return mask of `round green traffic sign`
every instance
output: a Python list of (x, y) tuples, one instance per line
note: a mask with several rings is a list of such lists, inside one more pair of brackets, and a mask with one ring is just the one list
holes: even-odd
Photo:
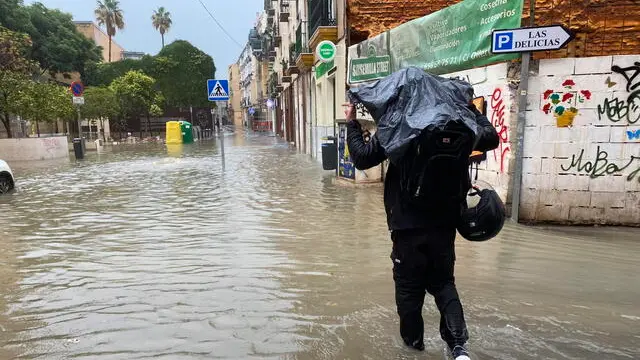
[(316, 50), (316, 54), (318, 58), (321, 62), (329, 62), (335, 59), (337, 50), (336, 46), (333, 42), (329, 41), (321, 41), (317, 46)]

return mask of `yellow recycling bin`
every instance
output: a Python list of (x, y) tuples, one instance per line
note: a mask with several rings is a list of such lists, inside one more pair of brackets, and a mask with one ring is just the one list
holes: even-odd
[(176, 121), (170, 121), (166, 123), (166, 144), (183, 144), (183, 138), (181, 126), (180, 122)]

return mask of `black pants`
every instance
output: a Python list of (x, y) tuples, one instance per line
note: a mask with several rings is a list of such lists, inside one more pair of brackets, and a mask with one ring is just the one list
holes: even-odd
[(455, 255), (454, 241), (456, 234), (455, 228), (446, 229), (423, 229), (396, 231), (392, 232), (393, 248), (391, 256), (393, 263), (393, 276), (395, 283), (395, 293), (397, 309), (400, 319), (400, 331), (405, 344), (420, 350), (424, 349), (424, 329), (422, 311), (425, 295), (425, 290), (435, 298), (435, 302), (440, 313), (440, 333), (442, 338), (452, 350), (455, 345), (464, 345), (468, 339), (468, 335), (461, 303), (455, 285), (454, 273)]

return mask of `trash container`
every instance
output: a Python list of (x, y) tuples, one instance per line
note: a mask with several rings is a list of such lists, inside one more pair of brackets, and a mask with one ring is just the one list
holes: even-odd
[(181, 121), (182, 139), (184, 144), (189, 144), (194, 142), (192, 124), (186, 121)]
[(72, 140), (73, 144), (74, 152), (76, 159), (82, 159), (84, 158), (84, 154), (83, 139), (79, 138), (75, 138)]
[(324, 170), (337, 170), (337, 159), (338, 157), (337, 152), (337, 148), (335, 140), (337, 140), (332, 136), (331, 136), (321, 138), (324, 141), (321, 146), (322, 156), (322, 164)]
[(168, 121), (166, 124), (166, 144), (182, 144), (183, 139), (182, 138), (182, 133), (181, 126), (180, 122), (176, 121)]

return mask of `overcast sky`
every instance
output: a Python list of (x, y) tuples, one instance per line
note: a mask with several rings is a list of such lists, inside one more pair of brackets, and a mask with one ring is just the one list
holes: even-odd
[[(128, 51), (140, 51), (154, 55), (161, 49), (161, 38), (159, 33), (152, 27), (151, 18), (153, 11), (163, 5), (172, 14), (173, 26), (165, 38), (167, 44), (177, 39), (187, 40), (213, 57), (217, 68), (216, 78), (227, 78), (227, 66), (236, 61), (241, 52), (242, 48), (226, 36), (209, 16), (198, 0), (120, 0), (120, 5), (124, 12), (126, 29), (118, 32), (114, 40)], [(244, 45), (247, 40), (249, 29), (254, 26), (258, 13), (263, 8), (264, 0), (202, 0), (210, 11), (235, 40)], [(38, 0), (49, 8), (58, 8), (73, 15), (75, 21), (87, 21), (94, 20), (94, 10), (97, 2), (93, 0)], [(25, 0), (26, 5), (37, 1), (31, 0)]]

